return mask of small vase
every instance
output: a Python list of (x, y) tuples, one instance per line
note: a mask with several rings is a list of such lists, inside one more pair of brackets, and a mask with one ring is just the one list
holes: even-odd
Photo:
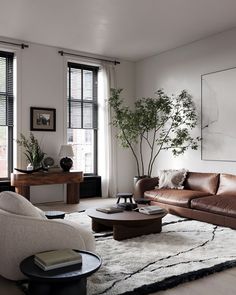
[(29, 171), (33, 170), (33, 167), (31, 163), (30, 162), (27, 166), (26, 170)]
[(71, 168), (73, 164), (73, 162), (71, 158), (65, 157), (60, 160), (60, 165), (64, 172), (69, 172), (69, 171)]
[(33, 168), (33, 170), (38, 169), (42, 167), (42, 163), (40, 162), (36, 162), (32, 164)]

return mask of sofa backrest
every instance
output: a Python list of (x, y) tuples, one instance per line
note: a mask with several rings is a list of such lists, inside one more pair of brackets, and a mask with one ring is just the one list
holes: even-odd
[(216, 192), (218, 188), (219, 178), (219, 174), (217, 173), (208, 173), (192, 172), (188, 172), (184, 183), (184, 188), (192, 190), (205, 192), (211, 194), (216, 194)]
[(231, 195), (236, 197), (236, 175), (226, 174), (222, 173), (221, 175), (220, 173), (219, 189), (218, 187), (217, 195)]

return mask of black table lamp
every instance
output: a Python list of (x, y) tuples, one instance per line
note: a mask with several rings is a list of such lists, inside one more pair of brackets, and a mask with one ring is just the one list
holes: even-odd
[(73, 162), (71, 158), (74, 156), (73, 150), (71, 145), (61, 145), (60, 151), (59, 154), (60, 159), (61, 157), (60, 164), (60, 165), (64, 172), (68, 172), (71, 168), (73, 164)]

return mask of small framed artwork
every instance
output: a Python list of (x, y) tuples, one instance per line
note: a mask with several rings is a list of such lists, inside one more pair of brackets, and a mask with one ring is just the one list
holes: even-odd
[(33, 131), (56, 131), (56, 109), (52, 108), (30, 107), (30, 130)]

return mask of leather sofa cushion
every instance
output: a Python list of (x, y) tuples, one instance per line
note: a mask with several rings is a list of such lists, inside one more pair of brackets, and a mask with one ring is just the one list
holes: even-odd
[(216, 194), (216, 193), (218, 186), (219, 178), (219, 174), (215, 173), (208, 173), (192, 172), (188, 172), (187, 175), (186, 179), (184, 183), (184, 188), (189, 190), (200, 191), (205, 192), (209, 194)]
[(169, 189), (154, 189), (156, 190), (146, 191), (144, 194), (144, 198), (146, 198), (159, 202), (172, 205), (189, 208), (190, 206), (190, 202), (193, 198), (197, 198), (209, 195), (205, 193), (206, 192), (187, 190)]
[(217, 195), (230, 195), (236, 197), (236, 177), (235, 175), (227, 174), (221, 174), (220, 176), (220, 180), (219, 187), (217, 193)]
[(221, 196), (210, 196), (191, 200), (191, 208), (212, 213), (228, 216), (236, 218), (236, 198), (229, 195), (223, 195)]

